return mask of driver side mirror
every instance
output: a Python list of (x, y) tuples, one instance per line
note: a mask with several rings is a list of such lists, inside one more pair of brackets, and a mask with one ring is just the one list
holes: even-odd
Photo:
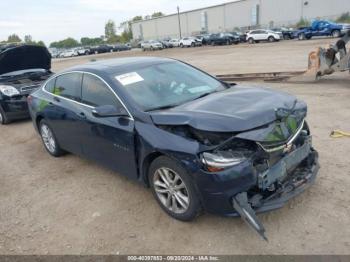
[(116, 117), (129, 116), (129, 115), (125, 109), (126, 108), (121, 107), (117, 108), (115, 106), (111, 105), (106, 105), (102, 106), (99, 106), (94, 108), (92, 111), (93, 116), (100, 118), (107, 117)]

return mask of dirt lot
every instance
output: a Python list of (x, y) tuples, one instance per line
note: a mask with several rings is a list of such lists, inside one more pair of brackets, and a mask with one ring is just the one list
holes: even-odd
[[(269, 243), (263, 241), (239, 219), (222, 217), (206, 214), (191, 223), (183, 223), (171, 219), (158, 207), (149, 190), (140, 185), (84, 159), (71, 155), (56, 159), (47, 154), (30, 121), (22, 121), (0, 128), (0, 254), (173, 254), (350, 254), (350, 168), (349, 164), (350, 138), (333, 139), (328, 136), (333, 129), (350, 130), (350, 75), (346, 73), (325, 78), (317, 83), (307, 84), (275, 83), (243, 83), (247, 85), (269, 86), (292, 93), (305, 100), (309, 106), (308, 120), (313, 132), (314, 144), (320, 154), (321, 169), (315, 185), (309, 190), (287, 204), (284, 208), (259, 216), (266, 228)], [(184, 60), (212, 73), (284, 71), (306, 69), (308, 51), (334, 41), (327, 39), (307, 41), (288, 41), (272, 44), (242, 45), (226, 47), (210, 47), (166, 50), (157, 52), (134, 51), (54, 61), (53, 66), (55, 71), (96, 58), (97, 59), (126, 56), (150, 55), (172, 57)]]

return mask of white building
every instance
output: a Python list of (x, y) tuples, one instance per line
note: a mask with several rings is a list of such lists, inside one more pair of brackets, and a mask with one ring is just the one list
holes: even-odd
[(318, 18), (333, 19), (350, 10), (350, 0), (240, 0), (236, 1), (194, 10), (183, 12), (179, 15), (176, 13), (158, 18), (150, 19), (133, 23), (132, 28), (134, 39), (147, 39), (179, 38), (180, 34), (180, 27), (182, 37), (194, 35), (201, 33), (206, 33), (227, 32), (237, 30), (238, 28), (243, 29), (262, 27), (283, 26), (287, 26), (297, 23), (302, 17), (308, 20)]

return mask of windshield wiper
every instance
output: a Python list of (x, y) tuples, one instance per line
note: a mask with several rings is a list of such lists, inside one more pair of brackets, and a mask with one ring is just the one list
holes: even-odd
[(180, 105), (181, 104), (176, 103), (178, 104), (173, 104), (162, 106), (157, 107), (146, 110), (146, 112), (154, 111), (159, 110), (163, 110), (173, 108)]
[(192, 101), (199, 99), (214, 93), (218, 92), (219, 91), (216, 91), (212, 92), (208, 92), (201, 95), (190, 100), (179, 103), (169, 104), (171, 105), (166, 105), (158, 107), (153, 108), (146, 110), (146, 112), (159, 110), (163, 110), (173, 108), (180, 105), (185, 104)]
[(212, 92), (208, 92), (201, 95), (193, 99), (194, 100), (195, 100), (205, 97), (209, 95), (217, 92), (218, 91), (214, 91)]

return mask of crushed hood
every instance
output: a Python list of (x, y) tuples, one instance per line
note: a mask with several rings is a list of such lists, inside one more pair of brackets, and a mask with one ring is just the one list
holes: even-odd
[(19, 46), (13, 47), (3, 50), (0, 54), (0, 75), (8, 73), (15, 71), (30, 69), (39, 68), (49, 70), (51, 67), (51, 56), (46, 47), (29, 45), (23, 45)]
[(214, 132), (241, 132), (254, 129), (268, 124), (284, 117), (292, 113), (297, 113), (299, 119), (305, 118), (306, 114), (307, 108), (305, 103), (286, 93), (276, 91), (264, 88), (248, 88), (236, 86), (225, 91), (212, 94), (171, 109), (156, 111), (152, 112), (151, 116), (155, 124), (160, 125), (188, 125), (199, 130)]

